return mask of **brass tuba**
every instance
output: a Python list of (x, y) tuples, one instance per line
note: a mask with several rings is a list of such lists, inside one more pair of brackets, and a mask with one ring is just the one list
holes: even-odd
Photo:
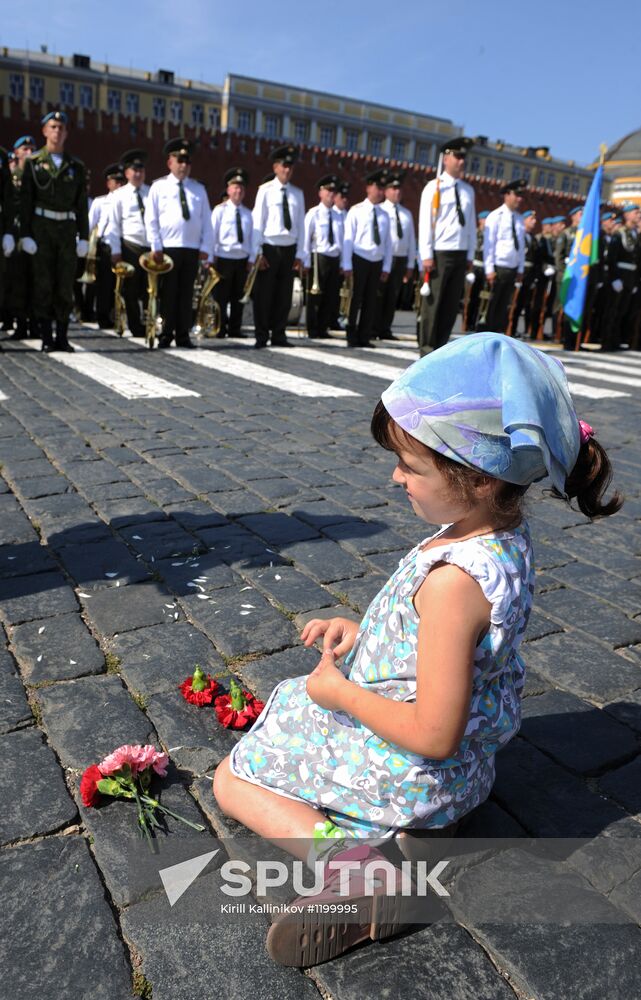
[(133, 276), (135, 272), (134, 266), (124, 261), (120, 261), (112, 266), (112, 271), (116, 277), (115, 286), (114, 321), (114, 327), (119, 336), (123, 337), (126, 327), (126, 307), (124, 299), (122, 295), (122, 285), (123, 281)]
[(221, 312), (219, 304), (211, 296), (212, 290), (221, 279), (221, 275), (213, 265), (209, 265), (206, 269), (197, 305), (196, 320), (193, 330), (194, 334), (209, 338), (218, 336), (221, 328)]
[(76, 280), (80, 283), (89, 284), (96, 282), (98, 238), (98, 224), (92, 229), (90, 234), (87, 255), (85, 259), (85, 268), (83, 274)]
[(318, 251), (314, 250), (312, 255), (313, 259), (313, 280), (311, 288), (309, 290), (310, 294), (316, 296), (321, 294), (321, 289), (319, 279), (319, 270)]
[(353, 275), (351, 274), (344, 278), (339, 294), (339, 315), (348, 321), (353, 292)]
[(153, 252), (149, 251), (140, 255), (139, 262), (142, 268), (147, 272), (148, 280), (148, 302), (145, 319), (145, 329), (146, 341), (150, 349), (155, 346), (156, 337), (160, 335), (162, 327), (162, 320), (158, 307), (158, 276), (166, 273), (172, 270), (174, 265), (173, 260), (165, 253), (161, 262), (157, 263), (154, 259)]
[(262, 255), (258, 254), (255, 261), (248, 274), (246, 279), (243, 291), (243, 295), (239, 301), (243, 306), (250, 302), (253, 289), (256, 278), (260, 265)]

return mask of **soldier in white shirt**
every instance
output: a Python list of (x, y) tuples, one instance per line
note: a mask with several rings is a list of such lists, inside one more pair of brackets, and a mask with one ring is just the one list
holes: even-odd
[(189, 337), (192, 321), (192, 306), (193, 290), (200, 260), (205, 261), (211, 260), (213, 253), (213, 240), (210, 205), (204, 185), (190, 178), (191, 164), (191, 144), (185, 138), (176, 138), (165, 144), (164, 152), (167, 157), (168, 175), (155, 181), (151, 186), (145, 213), (147, 238), (155, 259), (160, 263), (164, 251), (173, 261), (175, 267), (160, 278), (160, 310), (163, 321), (163, 331), (158, 343), (159, 348), (169, 348), (175, 335), (177, 347), (195, 348)]
[[(334, 197), (334, 209), (339, 212), (344, 224), (349, 206), (349, 192), (350, 186), (349, 182), (341, 181)], [(335, 303), (329, 321), (329, 329), (338, 329), (344, 327), (344, 322), (339, 318), (340, 306), (340, 285), (339, 287), (339, 293), (336, 297)]]
[(144, 218), (150, 188), (145, 182), (145, 166), (147, 155), (143, 149), (133, 149), (125, 152), (120, 160), (127, 183), (116, 191), (111, 199), (109, 220), (106, 232), (106, 239), (110, 246), (112, 264), (123, 261), (135, 267), (135, 274), (122, 283), (122, 292), (125, 302), (129, 329), (133, 336), (143, 338), (145, 334), (143, 317), (147, 302), (147, 275), (139, 263), (140, 254), (149, 251)]
[(476, 236), (476, 217), (474, 189), (463, 180), (466, 154), (474, 141), (465, 137), (459, 137), (445, 142), (440, 149), (442, 169), (425, 187), (421, 196), (419, 212), (419, 253), (424, 273), (429, 277), (430, 295), (421, 299), (421, 312), (418, 334), (420, 352), (422, 356), (446, 344), (453, 328), (463, 293), (466, 271), (472, 271)]
[(381, 206), (390, 218), (390, 236), (392, 244), (392, 265), (388, 281), (382, 287), (382, 292), (379, 315), (380, 325), (377, 330), (377, 338), (383, 340), (393, 340), (397, 339), (391, 331), (402, 285), (408, 283), (413, 277), (417, 251), (414, 221), (410, 212), (401, 204), (402, 186), (406, 171), (396, 171), (391, 174), (385, 189), (385, 200)]
[(212, 211), (214, 266), (221, 276), (220, 282), (215, 286), (213, 294), (220, 308), (221, 318), (220, 337), (240, 337), (243, 307), (240, 301), (248, 271), (255, 259), (253, 248), (253, 222), (251, 212), (243, 203), (249, 177), (247, 171), (240, 167), (234, 167), (226, 172), (224, 179), (225, 187), (224, 198)]
[(383, 169), (378, 169), (365, 176), (366, 198), (348, 210), (346, 219), (342, 260), (342, 266), (345, 277), (353, 279), (352, 297), (347, 328), (347, 344), (348, 348), (371, 347), (377, 324), (378, 295), (381, 283), (387, 282), (392, 263), (392, 250), (389, 217), (381, 206), (389, 173)]
[[(308, 211), (305, 217), (304, 263), (307, 279), (306, 316), (307, 331), (310, 338), (328, 339), (330, 322), (337, 310), (341, 282), (340, 261), (343, 243), (344, 220), (341, 212), (334, 207), (335, 194), (341, 182), (335, 174), (328, 174), (318, 180), (319, 204)], [(316, 276), (321, 290), (318, 294), (311, 294)]]
[(505, 333), (507, 327), (510, 307), (515, 284), (522, 281), (525, 262), (525, 230), (523, 220), (518, 211), (522, 199), (519, 192), (525, 187), (525, 181), (519, 179), (505, 184), (499, 191), (503, 196), (503, 205), (491, 212), (487, 218), (484, 230), (484, 270), (491, 293), (485, 327), (488, 331)]
[(112, 201), (115, 192), (125, 184), (125, 178), (121, 164), (115, 163), (105, 168), (104, 175), (108, 194), (95, 198), (89, 211), (89, 233), (96, 225), (98, 229), (95, 293), (96, 309), (96, 318), (100, 329), (108, 329), (113, 326), (112, 317), (114, 302), (115, 279), (111, 269), (112, 265), (110, 246), (107, 239)]
[(255, 347), (259, 349), (267, 346), (270, 337), (273, 346), (289, 346), (286, 336), (287, 317), (291, 308), (294, 272), (302, 269), (305, 209), (303, 191), (290, 183), (298, 151), (293, 145), (284, 145), (272, 151), (273, 179), (259, 187), (253, 211), (254, 252), (261, 255), (260, 267), (256, 277), (253, 296), (255, 331)]

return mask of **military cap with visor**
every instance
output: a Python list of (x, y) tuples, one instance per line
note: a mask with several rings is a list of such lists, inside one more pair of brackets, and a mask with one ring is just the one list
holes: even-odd
[(399, 171), (395, 171), (390, 174), (386, 182), (386, 187), (400, 188), (402, 185), (406, 175), (406, 171), (401, 170)]
[(124, 152), (119, 160), (124, 170), (125, 169), (130, 167), (141, 168), (145, 167), (148, 154), (144, 149), (131, 149)]
[(526, 187), (526, 182), (522, 179), (515, 179), (505, 183), (499, 190), (501, 194), (506, 194), (512, 192), (518, 193)]
[(230, 169), (224, 174), (224, 182), (226, 186), (232, 184), (239, 184), (245, 186), (247, 186), (249, 179), (248, 172), (242, 167), (238, 166)]
[(381, 188), (385, 187), (388, 181), (390, 175), (388, 170), (385, 168), (377, 168), (366, 175), (364, 179), (366, 184), (369, 185), (374, 184)]
[(474, 140), (464, 136), (450, 138), (440, 146), (440, 153), (443, 154), (466, 155), (469, 150), (474, 144)]
[(299, 157), (299, 151), (297, 147), (290, 144), (286, 144), (273, 149), (271, 153), (271, 162), (274, 163), (280, 162), (286, 165), (293, 165)]
[(340, 190), (340, 180), (338, 176), (334, 174), (327, 174), (320, 178), (317, 183), (317, 189), (325, 188), (332, 191)]
[(191, 157), (192, 147), (190, 141), (183, 137), (180, 137), (169, 140), (163, 147), (163, 152), (165, 156), (173, 155), (179, 157), (187, 157), (188, 159)]
[(125, 180), (122, 165), (119, 163), (113, 163), (104, 168), (103, 175), (105, 179), (112, 179)]

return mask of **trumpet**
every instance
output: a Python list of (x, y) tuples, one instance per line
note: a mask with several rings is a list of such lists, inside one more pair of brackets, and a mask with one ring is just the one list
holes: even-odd
[(134, 266), (124, 261), (120, 261), (112, 266), (112, 271), (116, 277), (115, 288), (114, 321), (114, 327), (119, 336), (123, 336), (126, 328), (126, 305), (121, 291), (123, 281), (133, 276), (135, 272)]
[(478, 330), (485, 326), (492, 293), (490, 289), (483, 289), (479, 294), (479, 299), (482, 303), (479, 313), (476, 326)]
[(145, 333), (148, 346), (151, 350), (155, 345), (156, 336), (160, 334), (162, 327), (162, 318), (159, 313), (158, 306), (158, 276), (166, 273), (172, 270), (174, 265), (173, 260), (165, 253), (161, 262), (157, 263), (154, 259), (153, 252), (149, 251), (140, 255), (139, 262), (142, 268), (147, 272), (148, 280), (148, 304), (145, 319)]
[(315, 248), (313, 252), (313, 280), (311, 288), (309, 289), (309, 293), (314, 296), (322, 294), (319, 279), (319, 269), (318, 252)]
[(221, 327), (221, 313), (219, 304), (211, 297), (211, 293), (216, 284), (221, 280), (221, 274), (211, 265), (206, 268), (206, 272), (198, 300), (194, 333), (208, 337), (218, 337)]
[(351, 274), (345, 277), (341, 286), (339, 294), (339, 315), (347, 320), (349, 317), (353, 292), (353, 275)]
[(255, 261), (248, 274), (246, 279), (243, 291), (243, 295), (239, 301), (243, 306), (250, 302), (253, 289), (256, 278), (262, 258), (262, 254), (258, 254)]
[(85, 260), (85, 268), (83, 274), (76, 280), (80, 283), (89, 284), (96, 282), (98, 238), (98, 225), (95, 225), (91, 231), (89, 239), (88, 250)]

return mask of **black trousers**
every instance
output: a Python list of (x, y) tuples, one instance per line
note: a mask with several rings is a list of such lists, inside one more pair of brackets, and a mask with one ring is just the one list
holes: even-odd
[(319, 283), (321, 290), (320, 295), (311, 295), (310, 290), (313, 280), (313, 254), (310, 275), (310, 285), (307, 291), (306, 306), (306, 322), (308, 334), (311, 338), (325, 336), (330, 328), (330, 323), (334, 314), (341, 283), (340, 264), (340, 258), (328, 256), (321, 253), (317, 254)]
[(375, 335), (380, 277), (383, 261), (371, 262), (353, 252), (352, 261), (353, 290), (347, 328), (347, 343), (353, 346), (366, 346)]
[(496, 266), (495, 271), (496, 276), (492, 287), (485, 326), (487, 331), (505, 333), (507, 328), (510, 307), (517, 273), (517, 269)]
[(228, 259), (219, 256), (213, 263), (222, 278), (214, 288), (213, 295), (220, 308), (221, 320), (220, 337), (236, 337), (240, 335), (242, 322), (243, 307), (240, 302), (247, 276), (247, 264), (248, 258), (236, 259)]
[(429, 279), (431, 295), (421, 299), (421, 313), (418, 331), (419, 347), (421, 356), (446, 344), (453, 329), (464, 288), (465, 275), (467, 268), (467, 253), (464, 249), (450, 251), (435, 251), (434, 257), (435, 265)]
[(485, 274), (482, 267), (474, 267), (473, 272), (475, 277), (475, 281), (472, 285), (470, 290), (467, 307), (466, 322), (466, 332), (472, 331), (476, 329), (478, 315), (480, 304), (480, 293), (484, 290), (485, 284)]
[[(633, 296), (632, 290), (635, 286), (635, 275), (628, 277), (629, 272), (622, 273), (620, 269), (611, 270), (610, 283), (601, 341), (603, 351), (615, 351), (619, 349), (622, 342), (627, 342), (629, 338), (629, 325), (626, 321)], [(617, 293), (611, 286), (611, 281), (617, 278), (623, 281), (623, 289)]]
[(388, 339), (391, 335), (394, 316), (398, 303), (399, 297), (407, 267), (407, 256), (394, 257), (388, 281), (380, 284), (380, 295), (381, 299), (378, 312), (377, 336), (381, 339)]
[(96, 318), (100, 328), (110, 328), (113, 324), (113, 317), (115, 282), (115, 277), (112, 272), (111, 252), (109, 246), (103, 241), (99, 241), (97, 248), (95, 294), (96, 308)]
[(536, 276), (534, 269), (527, 269), (524, 273), (523, 281), (518, 295), (514, 313), (512, 329), (512, 335), (517, 335), (519, 319), (522, 314), (524, 315), (524, 334), (531, 334), (531, 330), (533, 311), (533, 305)]
[(164, 252), (175, 262), (173, 269), (159, 277), (160, 295), (160, 310), (163, 321), (162, 340), (169, 342), (175, 337), (177, 346), (189, 341), (189, 333), (193, 323), (193, 313), (192, 304), (194, 284), (198, 270), (199, 260), (199, 250), (190, 248), (165, 248)]
[(135, 267), (135, 272), (133, 276), (124, 280), (122, 284), (122, 293), (125, 301), (128, 324), (129, 329), (133, 336), (144, 336), (145, 331), (143, 318), (147, 303), (147, 275), (139, 263), (139, 258), (142, 253), (148, 251), (150, 248), (123, 241), (122, 246), (122, 255), (123, 261)]
[(296, 245), (286, 246), (276, 246), (264, 244), (262, 248), (263, 256), (269, 265), (267, 269), (258, 271), (254, 287), (253, 306), (256, 343), (267, 344), (271, 333), (272, 344), (282, 343), (286, 341), (286, 325), (291, 306), (294, 276), (293, 265), (296, 258)]

